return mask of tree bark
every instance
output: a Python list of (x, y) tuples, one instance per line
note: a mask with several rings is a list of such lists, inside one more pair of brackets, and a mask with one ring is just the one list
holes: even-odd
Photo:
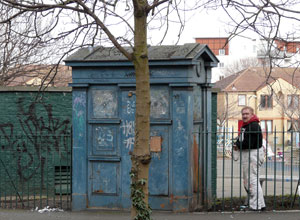
[[(132, 178), (132, 185), (139, 185), (139, 181), (143, 180), (144, 184), (140, 185), (144, 195), (143, 201), (148, 209), (148, 179), (150, 159), (149, 139), (150, 133), (150, 87), (149, 64), (148, 59), (147, 36), (147, 1), (139, 0), (133, 0), (134, 6), (134, 24), (135, 28), (134, 39), (134, 43), (133, 62), (135, 70), (136, 82), (136, 102), (135, 125), (135, 146), (131, 157), (132, 165), (131, 173), (135, 174)], [(133, 204), (131, 214), (132, 218), (135, 218), (139, 212)], [(138, 217), (137, 219), (142, 219)]]

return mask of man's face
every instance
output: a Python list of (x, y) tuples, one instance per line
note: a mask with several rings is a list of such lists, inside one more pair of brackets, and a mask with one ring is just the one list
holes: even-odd
[(244, 109), (242, 112), (242, 118), (243, 122), (247, 123), (251, 118), (253, 114), (251, 112), (249, 109)]

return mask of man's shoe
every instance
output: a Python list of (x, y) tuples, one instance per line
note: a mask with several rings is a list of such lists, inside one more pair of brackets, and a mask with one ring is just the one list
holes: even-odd
[(261, 209), (257, 209), (249, 208), (249, 211), (261, 211)]
[(258, 209), (249, 208), (249, 211), (256, 211), (261, 212), (266, 211), (266, 207), (262, 207), (264, 208)]
[(248, 208), (248, 206), (246, 205), (241, 205), (240, 207), (240, 211), (246, 211)]

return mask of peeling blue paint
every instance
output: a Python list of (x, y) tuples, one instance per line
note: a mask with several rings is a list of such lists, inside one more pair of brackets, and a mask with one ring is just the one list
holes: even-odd
[[(86, 157), (87, 153), (86, 152), (87, 147), (86, 144), (87, 137), (86, 130), (86, 101), (87, 97), (86, 94), (86, 90), (82, 89), (82, 90), (73, 91), (72, 95), (73, 97), (73, 115), (72, 119), (73, 129), (73, 137), (73, 155), (72, 162), (73, 160), (72, 171), (72, 210), (81, 210), (86, 209), (86, 203), (82, 203), (87, 200), (87, 191), (86, 178), (87, 180), (86, 171), (87, 170)], [(80, 113), (78, 116), (78, 111)]]
[[(74, 142), (73, 149), (73, 209), (78, 210), (90, 207), (129, 209), (131, 205), (130, 198), (130, 179), (129, 174), (131, 167), (131, 153), (134, 147), (136, 98), (135, 93), (135, 76), (132, 63), (125, 61), (113, 61), (105, 60), (95, 60), (91, 62), (82, 60), (68, 60), (68, 64), (72, 66), (73, 76), (73, 138)], [(194, 210), (195, 204), (193, 183), (195, 176), (193, 172), (194, 162), (193, 130), (203, 128), (210, 125), (207, 121), (210, 116), (210, 91), (202, 88), (210, 83), (207, 81), (211, 66), (199, 70), (198, 66), (217, 61), (206, 46), (200, 47), (202, 51), (191, 51), (199, 46), (186, 45), (185, 49), (191, 50), (188, 56), (180, 58), (180, 51), (176, 52), (176, 59), (150, 61), (151, 105), (151, 127), (150, 135), (159, 139), (161, 146), (156, 146), (151, 153), (152, 158), (149, 170), (149, 202), (153, 209), (181, 211)], [(209, 152), (210, 142), (206, 140), (205, 152)], [(204, 161), (209, 163), (209, 157)], [(208, 176), (204, 180), (212, 177)]]

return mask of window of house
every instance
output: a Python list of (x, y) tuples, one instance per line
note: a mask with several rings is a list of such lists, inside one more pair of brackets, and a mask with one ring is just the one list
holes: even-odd
[(283, 100), (284, 96), (282, 92), (280, 90), (277, 94), (278, 99), (281, 101)]
[(299, 128), (300, 124), (300, 121), (296, 119), (292, 119), (294, 120), (288, 120), (287, 123), (287, 130), (290, 131), (298, 131), (300, 127)]
[(224, 67), (224, 63), (222, 62), (220, 62), (219, 65), (219, 67), (223, 68)]
[(287, 104), (288, 108), (298, 108), (299, 104), (299, 95), (288, 95), (287, 98)]
[(219, 55), (225, 55), (225, 49), (219, 49)]
[(262, 131), (264, 132), (268, 131), (266, 132), (270, 133), (274, 130), (272, 130), (273, 121), (271, 120), (261, 120), (260, 124), (261, 126)]
[(292, 131), (293, 129), (293, 124), (291, 120), (288, 120), (287, 123), (287, 129), (288, 131)]
[(263, 109), (272, 109), (273, 105), (273, 100), (271, 95), (261, 95), (260, 104), (260, 108)]
[(246, 104), (246, 95), (238, 95), (238, 105), (241, 106), (245, 106)]
[(285, 45), (283, 48), (284, 51), (287, 51), (287, 47)]

